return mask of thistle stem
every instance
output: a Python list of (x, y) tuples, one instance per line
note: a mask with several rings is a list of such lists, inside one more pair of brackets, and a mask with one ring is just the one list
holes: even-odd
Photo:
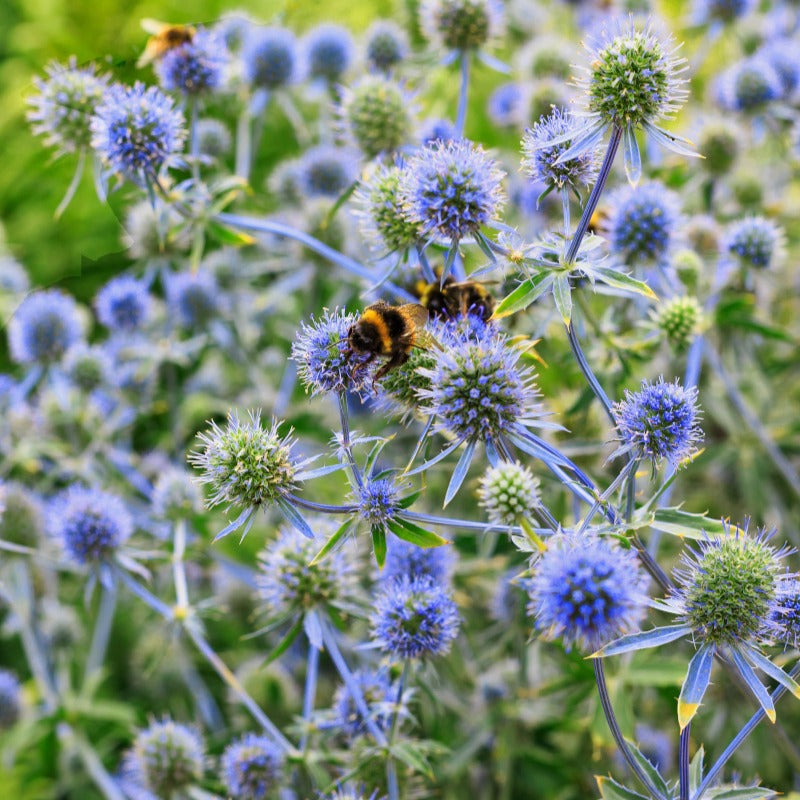
[(306, 677), (304, 693), (303, 712), (304, 730), (300, 741), (299, 748), (301, 752), (305, 752), (308, 740), (313, 710), (319, 671), (319, 657), (320, 653), (319, 649), (309, 642), (309, 646)]
[(248, 181), (250, 172), (252, 153), (252, 120), (249, 102), (245, 102), (245, 105), (237, 120), (236, 135), (235, 174), (240, 177)]
[(359, 487), (363, 487), (363, 481), (361, 473), (352, 451), (352, 445), (350, 437), (349, 414), (346, 395), (343, 391), (338, 394), (338, 405), (341, 423), (342, 445), (348, 460), (353, 477)]
[(88, 656), (86, 662), (84, 676), (84, 685), (101, 668), (106, 654), (115, 612), (117, 599), (117, 589), (116, 582), (112, 582), (109, 586), (103, 585), (99, 605)]
[(460, 63), (460, 84), (457, 114), (455, 125), (455, 129), (457, 137), (462, 137), (464, 132), (467, 108), (469, 74), (470, 60), (470, 54), (466, 51), (462, 50), (459, 57)]
[(620, 752), (625, 759), (632, 771), (646, 789), (650, 796), (659, 800), (665, 800), (652, 783), (647, 775), (632, 754), (628, 745), (619, 727), (608, 692), (602, 659), (594, 658), (593, 663), (597, 687), (602, 707), (611, 733)]
[(689, 753), (691, 729), (691, 723), (688, 723), (683, 729), (680, 734), (679, 755), (679, 794), (680, 800), (689, 800), (689, 791), (690, 793), (689, 780), (690, 766)]
[(574, 262), (581, 244), (608, 178), (622, 137), (622, 129), (615, 126), (612, 130), (611, 137), (596, 181), (590, 194), (575, 233), (565, 257), (565, 264), (569, 265)]
[(616, 424), (612, 409), (612, 404), (606, 393), (588, 363), (574, 328), (574, 322), (572, 319), (566, 328), (568, 338), (572, 351), (583, 374), (592, 391), (601, 404), (612, 425)]

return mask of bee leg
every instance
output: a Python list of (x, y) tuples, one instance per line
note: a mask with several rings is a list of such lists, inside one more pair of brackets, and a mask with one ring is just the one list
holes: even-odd
[(394, 368), (401, 365), (407, 361), (409, 357), (405, 352), (401, 352), (394, 355), (385, 363), (380, 368), (376, 373), (372, 381), (373, 390), (375, 390), (377, 382), (381, 380), (386, 374)]

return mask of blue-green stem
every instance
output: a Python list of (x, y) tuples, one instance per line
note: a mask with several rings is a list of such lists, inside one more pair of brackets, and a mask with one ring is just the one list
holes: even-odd
[(469, 51), (463, 50), (459, 53), (460, 71), (460, 84), (457, 113), (455, 124), (455, 129), (457, 137), (462, 137), (464, 133), (467, 107), (470, 59), (471, 57)]
[(115, 612), (117, 599), (117, 588), (116, 581), (112, 581), (110, 584), (102, 586), (98, 610), (88, 656), (86, 662), (84, 676), (84, 685), (101, 668), (105, 659)]
[[(410, 670), (410, 661), (406, 660), (399, 680), (394, 712), (393, 714), (389, 738), (389, 749), (395, 739), (397, 733), (403, 694)], [(399, 797), (399, 790), (396, 766), (395, 761), (390, 752), (387, 759), (387, 785), (390, 800), (397, 800)]]
[(612, 425), (615, 426), (615, 420), (612, 409), (612, 404), (606, 393), (589, 365), (581, 346), (580, 342), (575, 331), (574, 321), (570, 320), (569, 324), (566, 325), (567, 336), (573, 353), (584, 377), (598, 400), (599, 400), (604, 410)]
[(690, 760), (689, 756), (691, 727), (691, 723), (688, 723), (683, 729), (680, 734), (679, 755), (679, 796), (680, 800), (689, 800), (690, 788), (689, 780), (690, 772)]
[(237, 120), (236, 137), (235, 170), (236, 175), (248, 181), (250, 172), (252, 155), (252, 119), (249, 101), (245, 101), (244, 106)]
[(311, 717), (313, 713), (319, 669), (319, 660), (320, 650), (310, 642), (309, 643), (303, 705), (303, 716), (304, 728), (299, 747), (301, 752), (305, 752), (311, 727)]
[(352, 451), (352, 444), (350, 438), (349, 413), (347, 405), (347, 398), (345, 392), (338, 393), (338, 405), (341, 424), (342, 446), (348, 460), (353, 478), (359, 487), (363, 487), (363, 481), (361, 473)]
[(199, 182), (200, 178), (200, 170), (199, 157), (200, 153), (199, 144), (199, 103), (197, 98), (193, 97), (190, 102), (190, 150), (192, 175), (195, 182)]
[(67, 723), (61, 723), (58, 728), (58, 735), (61, 740), (72, 744), (83, 762), (89, 775), (106, 800), (126, 800), (125, 795), (118, 786), (115, 780), (107, 771), (94, 747), (79, 734)]
[(602, 708), (610, 730), (618, 749), (633, 772), (647, 790), (650, 796), (659, 800), (667, 800), (658, 791), (642, 768), (633, 756), (617, 722), (607, 687), (602, 658), (594, 658), (593, 662), (595, 677)]
[(569, 265), (573, 263), (578, 253), (579, 249), (608, 178), (622, 137), (622, 129), (615, 126), (612, 130), (611, 137), (596, 181), (590, 194), (575, 233), (565, 256), (565, 264)]

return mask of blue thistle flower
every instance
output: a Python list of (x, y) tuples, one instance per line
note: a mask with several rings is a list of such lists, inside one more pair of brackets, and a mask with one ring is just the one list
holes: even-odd
[(456, 561), (456, 552), (452, 546), (444, 546), (433, 548), (425, 548), (395, 537), (387, 537), (387, 556), (385, 565), (380, 575), (380, 581), (388, 583), (405, 575), (410, 577), (425, 576), (440, 585), (449, 585)]
[(280, 786), (284, 762), (284, 752), (266, 736), (249, 733), (232, 742), (223, 752), (220, 763), (221, 779), (228, 793), (239, 800), (268, 800)]
[(191, 474), (182, 468), (171, 466), (160, 470), (154, 485), (151, 500), (151, 505), (153, 513), (157, 518), (178, 520), (199, 514), (202, 508), (202, 495), (197, 484), (192, 479)]
[(337, 198), (356, 180), (358, 171), (356, 155), (348, 149), (324, 144), (311, 148), (304, 153), (299, 163), (299, 172), (301, 184), (305, 194), (310, 197), (317, 196)]
[(773, 631), (773, 635), (776, 640), (783, 643), (786, 647), (797, 648), (800, 643), (800, 581), (795, 577), (782, 581), (771, 615), (771, 619), (768, 627)]
[(505, 200), (502, 184), (505, 174), (481, 146), (463, 139), (436, 143), (419, 150), (412, 156), (402, 174), (400, 194), (408, 219), (420, 225), (424, 234), (433, 235), (437, 234), (455, 245), (462, 239), (477, 234), (481, 227), (493, 221), (504, 204)]
[(692, 16), (693, 21), (699, 24), (715, 22), (729, 23), (750, 13), (756, 6), (755, 0), (694, 0)]
[(781, 82), (782, 88), (781, 99), (792, 100), (800, 84), (800, 54), (797, 49), (796, 43), (791, 38), (780, 38), (768, 42), (763, 48), (760, 54), (770, 62)]
[(400, 510), (399, 502), (400, 498), (398, 488), (392, 478), (383, 478), (381, 479), (368, 479), (357, 489), (358, 512), (361, 518), (371, 526), (384, 526), (395, 518)]
[(372, 68), (385, 72), (389, 72), (407, 57), (409, 49), (408, 39), (404, 31), (393, 21), (379, 19), (372, 23), (366, 34), (365, 40), (365, 51), (367, 64)]
[(255, 20), (248, 14), (241, 10), (224, 13), (214, 27), (215, 32), (222, 37), (225, 46), (231, 54), (241, 54), (247, 40), (253, 29), (259, 27)]
[(487, 102), (487, 112), (494, 125), (511, 128), (521, 126), (527, 117), (527, 96), (523, 86), (517, 82), (507, 82), (497, 87), (490, 95)]
[(637, 187), (622, 186), (609, 196), (608, 218), (603, 231), (610, 241), (610, 251), (630, 264), (640, 261), (659, 261), (664, 259), (675, 244), (677, 227), (680, 221), (680, 202), (678, 196), (659, 182), (654, 181)]
[(112, 172), (121, 174), (135, 181), (144, 182), (151, 180), (162, 167), (169, 164), (182, 149), (186, 135), (183, 114), (174, 107), (174, 101), (156, 87), (136, 82), (132, 88), (115, 83), (107, 89), (90, 122), (92, 136), (91, 143), (103, 162)]
[(592, 652), (611, 640), (636, 628), (644, 616), (648, 600), (646, 592), (648, 579), (639, 566), (635, 551), (622, 549), (615, 541), (591, 534), (569, 534), (557, 534), (549, 539), (547, 549), (533, 567), (534, 575), (525, 585), (530, 596), (529, 613), (535, 615), (537, 628), (547, 640), (561, 638), (567, 650), (576, 645), (583, 651)]
[(189, 95), (197, 95), (217, 90), (222, 84), (228, 61), (228, 55), (223, 38), (216, 32), (201, 28), (196, 31), (191, 41), (170, 49), (156, 61), (155, 70), (161, 85), (166, 91), (174, 91)]
[(12, 727), (18, 720), (21, 714), (21, 689), (20, 684), (15, 674), (8, 670), (0, 669), (0, 730), (6, 730)]
[(771, 62), (765, 57), (757, 54), (746, 58), (728, 68), (720, 78), (718, 86), (718, 99), (723, 108), (734, 111), (755, 112), (763, 110), (766, 105), (782, 96), (783, 90), (781, 78)]
[(133, 530), (133, 519), (121, 499), (113, 494), (96, 489), (73, 485), (55, 500), (50, 526), (53, 535), (60, 541), (66, 552), (72, 559), (81, 564), (102, 562), (109, 559), (130, 536)]
[(465, 51), (478, 49), (485, 46), (502, 32), (503, 24), (503, 5), (497, 0), (423, 0), (419, 8), (419, 17), (420, 27), (428, 40), (447, 50)]
[(772, 221), (760, 216), (749, 216), (735, 222), (730, 225), (725, 233), (722, 245), (723, 251), (737, 257), (743, 265), (749, 266), (757, 269), (765, 269), (774, 264), (782, 255), (783, 245), (783, 231)]
[(114, 365), (108, 350), (102, 346), (89, 346), (81, 341), (71, 347), (63, 357), (62, 366), (64, 372), (72, 383), (84, 392), (89, 393), (100, 387), (111, 383)]
[(142, 328), (150, 315), (152, 299), (144, 282), (128, 276), (120, 276), (109, 281), (98, 293), (95, 299), (95, 305), (98, 321), (112, 331), (128, 333)]
[(437, 146), (442, 143), (455, 139), (460, 138), (452, 122), (445, 119), (431, 118), (423, 122), (420, 129), (419, 138), (423, 146)]
[(253, 87), (271, 90), (286, 86), (296, 80), (298, 71), (298, 46), (295, 36), (288, 29), (276, 27), (260, 27), (249, 32), (242, 51), (243, 73), (246, 81)]
[(133, 747), (126, 759), (126, 772), (134, 784), (160, 798), (171, 798), (195, 785), (202, 779), (205, 769), (205, 749), (201, 736), (191, 728), (167, 718), (160, 721), (155, 721), (137, 734)]
[(621, 445), (614, 455), (633, 451), (636, 457), (650, 459), (655, 467), (664, 458), (674, 467), (694, 453), (703, 434), (698, 425), (700, 414), (697, 404), (697, 387), (684, 388), (676, 381), (668, 384), (661, 377), (657, 383), (642, 382), (640, 392), (625, 391), (625, 399), (614, 405), (613, 410)]
[(304, 48), (307, 72), (312, 79), (319, 78), (329, 82), (339, 81), (355, 59), (355, 47), (353, 39), (349, 31), (343, 27), (335, 24), (326, 23), (317, 26), (306, 34), (304, 41)]
[(174, 317), (181, 326), (190, 329), (207, 329), (209, 322), (218, 315), (221, 309), (221, 301), (220, 290), (214, 277), (210, 272), (202, 270), (167, 274), (165, 281), (165, 288), (168, 307)]
[(305, 388), (315, 394), (322, 392), (340, 393), (359, 389), (370, 375), (369, 354), (350, 353), (348, 347), (348, 334), (351, 327), (357, 320), (357, 316), (338, 309), (331, 311), (324, 309), (319, 319), (311, 318), (310, 323), (302, 322), (300, 332), (292, 346), (291, 357), (298, 365), (298, 375)]
[(198, 149), (201, 154), (216, 159), (226, 156), (231, 151), (232, 138), (228, 127), (219, 120), (211, 118), (203, 118), (198, 121), (197, 135), (198, 139)]
[[(376, 670), (362, 669), (353, 673), (353, 678), (360, 690), (375, 725), (381, 730), (387, 729), (393, 717), (394, 701), (397, 693), (385, 668)], [(351, 739), (364, 734), (368, 729), (352, 695), (345, 684), (337, 689), (334, 699), (335, 718), (334, 725), (345, 733)]]
[[(556, 107), (549, 116), (543, 117), (530, 128), (526, 130), (522, 143), (523, 155), (522, 165), (529, 176), (544, 183), (549, 187), (577, 190), (580, 186), (588, 186), (594, 183), (597, 177), (599, 165), (599, 151), (597, 147), (586, 150), (562, 162), (560, 157), (571, 148), (572, 139), (562, 139), (569, 132), (578, 132), (582, 124), (578, 118)], [(553, 141), (559, 142), (549, 147), (546, 145)]]
[(373, 639), (386, 654), (396, 659), (421, 659), (446, 654), (458, 633), (460, 618), (457, 608), (446, 588), (435, 583), (428, 576), (404, 577), (383, 585), (375, 600), (371, 622)]
[(36, 362), (50, 362), (58, 359), (72, 346), (81, 340), (83, 335), (83, 328), (77, 305), (71, 296), (59, 290), (40, 290), (31, 294), (23, 300), (9, 322), (8, 335), (9, 347), (12, 360), (18, 363), (25, 364)]
[(65, 65), (54, 61), (46, 67), (47, 77), (34, 79), (38, 93), (28, 98), (27, 102), (31, 106), (26, 118), (31, 122), (34, 134), (44, 136), (48, 146), (56, 147), (59, 155), (69, 152), (83, 151), (89, 147), (91, 136), (89, 124), (96, 107), (101, 101), (108, 82), (107, 76), (97, 74), (94, 65), (79, 68), (73, 55)]

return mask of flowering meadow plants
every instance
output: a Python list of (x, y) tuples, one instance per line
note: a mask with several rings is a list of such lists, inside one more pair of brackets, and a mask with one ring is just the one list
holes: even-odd
[(144, 23), (135, 80), (116, 74), (113, 59), (83, 64), (74, 56), (42, 65), (26, 99), (30, 136), (74, 171), (54, 214), (65, 222), (85, 202), (121, 210), (124, 248), (100, 283), (89, 274), (52, 286), (14, 256), (25, 248), (10, 225), (0, 246), (0, 303), (7, 323), (0, 378), (0, 612), (0, 796), (126, 800), (411, 800), (415, 798), (753, 800), (789, 793), (800, 784), (800, 651), (798, 364), (796, 164), (800, 161), (800, 19), (793, 3), (644, 4), (423, 0), (352, 29), (331, 19), (310, 24), (234, 10), (206, 23)]

